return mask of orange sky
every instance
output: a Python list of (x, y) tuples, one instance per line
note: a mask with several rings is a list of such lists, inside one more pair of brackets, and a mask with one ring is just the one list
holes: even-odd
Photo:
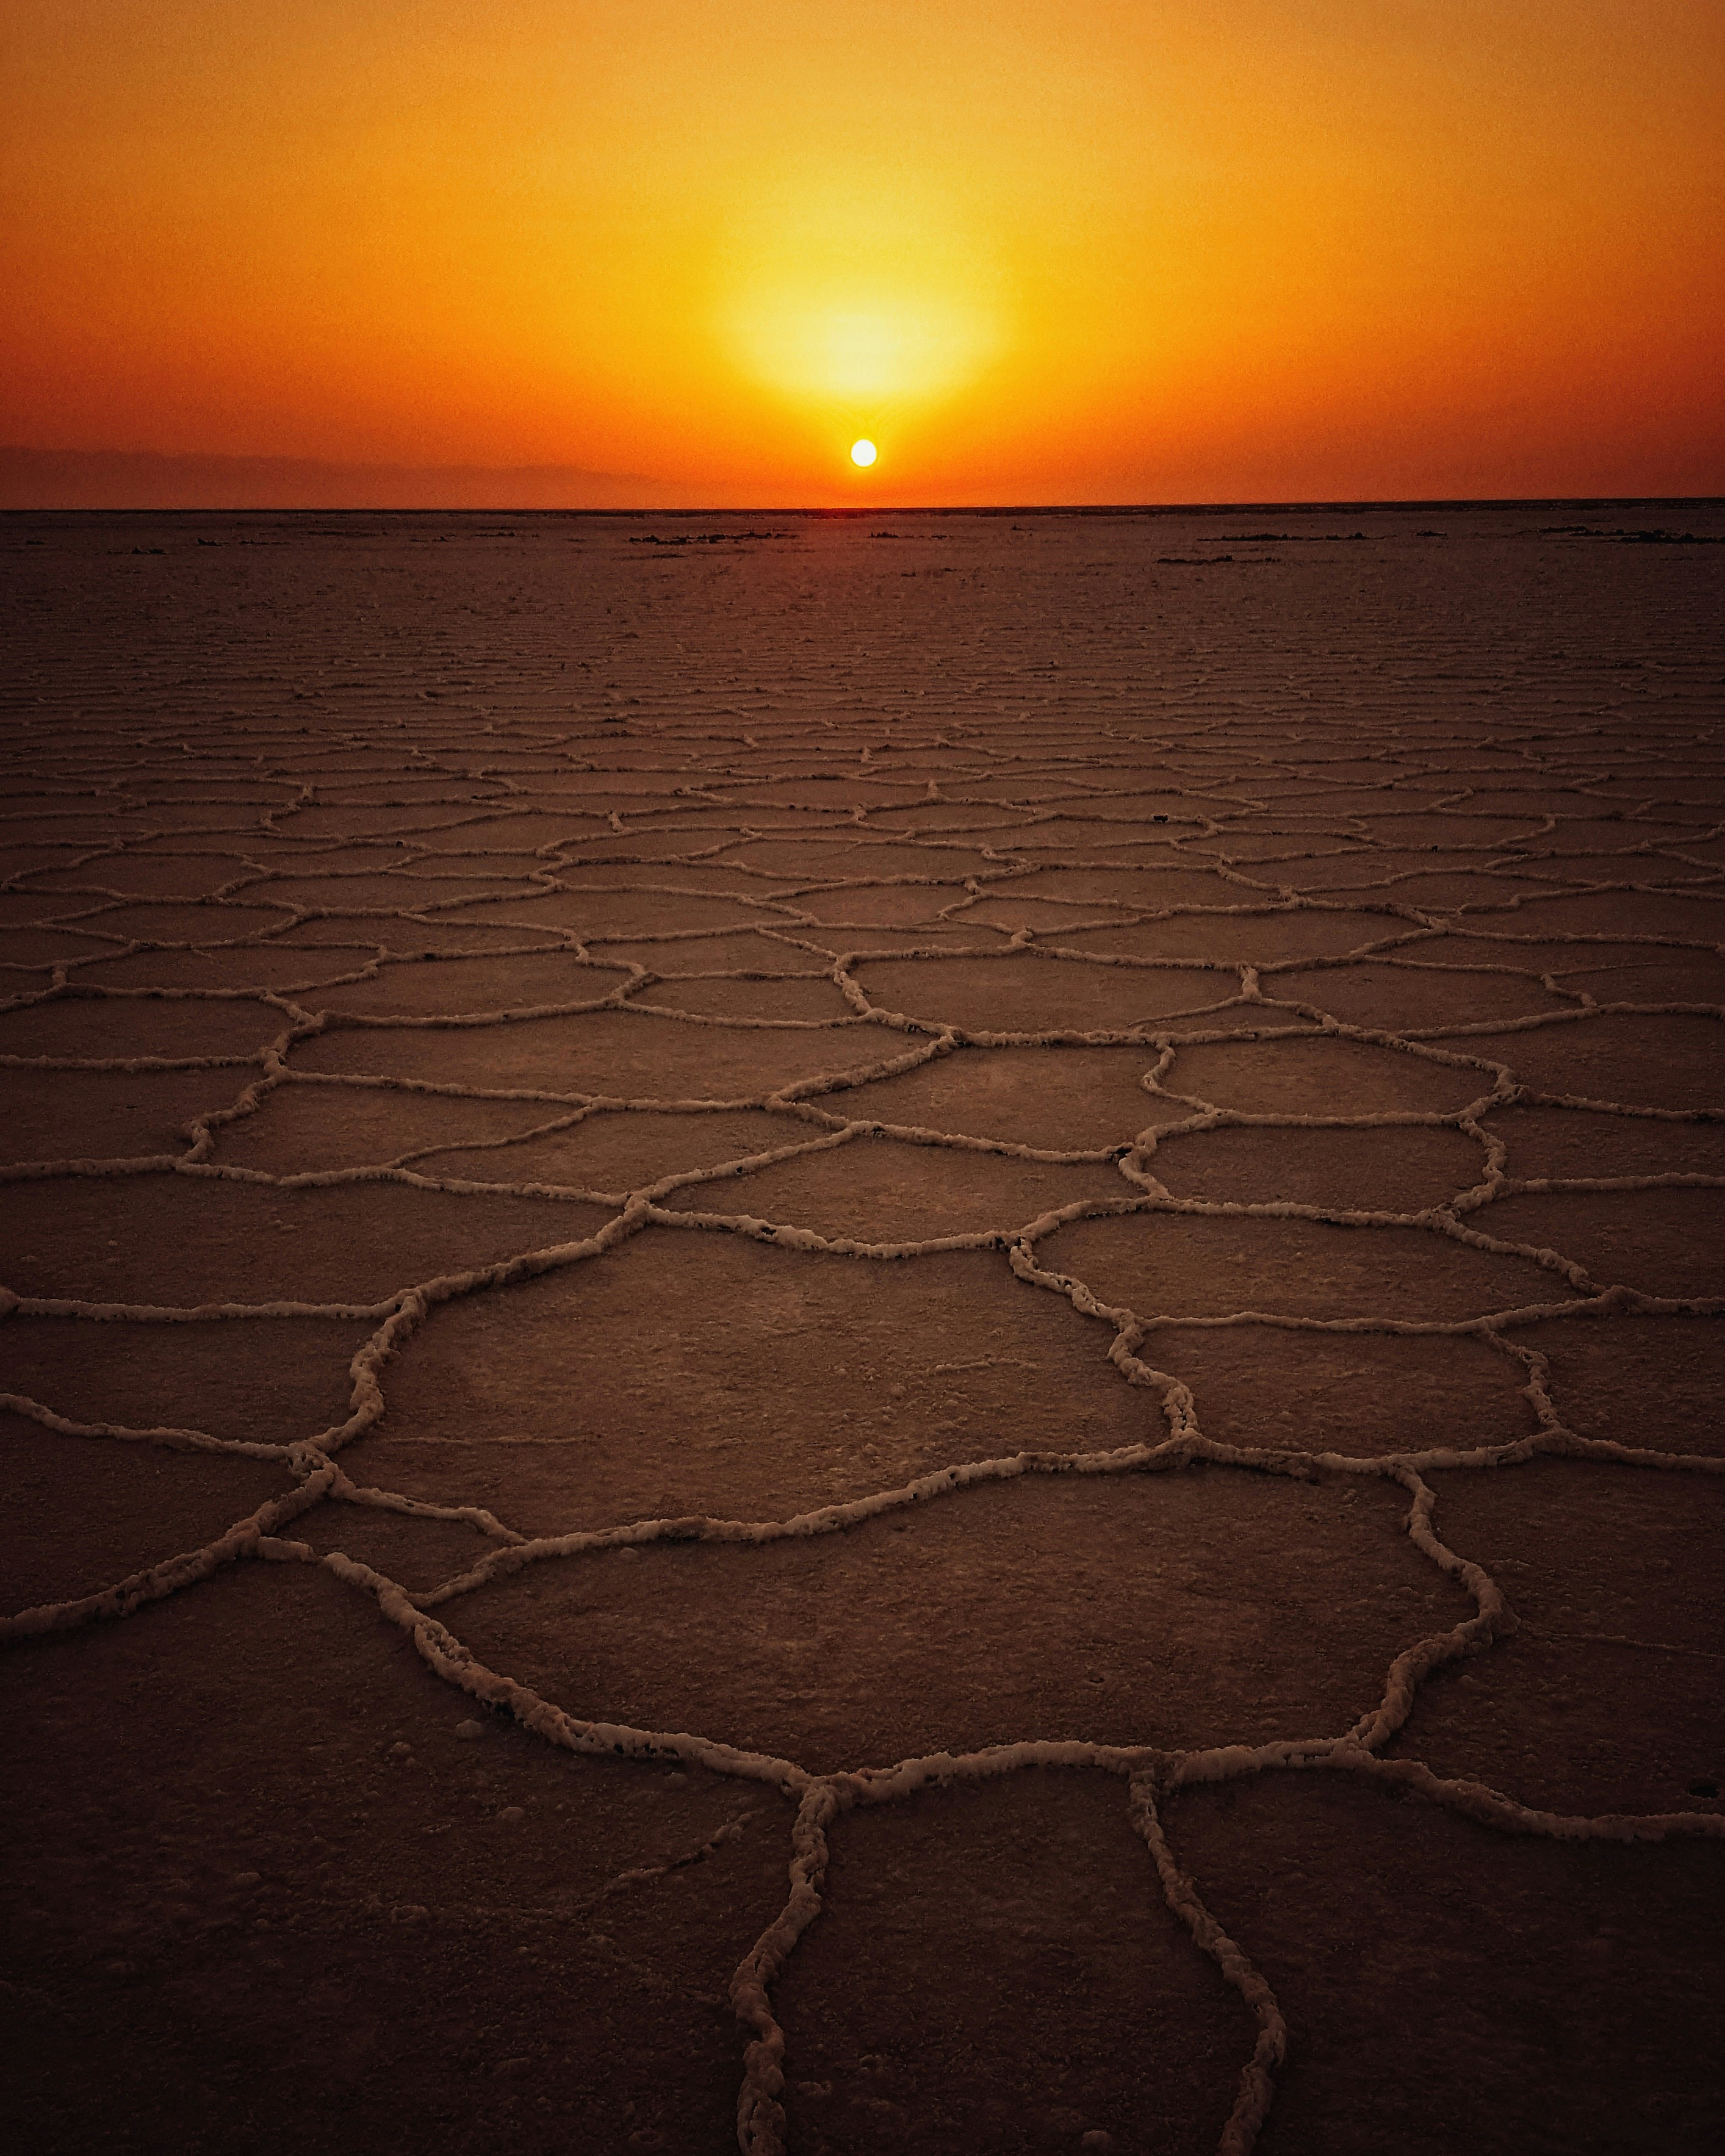
[[(693, 503), (1182, 500), (1724, 491), (1725, 9), (1707, 0), (8, 0), (2, 32), (0, 439), (39, 448), (200, 452), (417, 465), (568, 465), (639, 475), (642, 499)], [(856, 434), (880, 445), (867, 475), (848, 460)]]

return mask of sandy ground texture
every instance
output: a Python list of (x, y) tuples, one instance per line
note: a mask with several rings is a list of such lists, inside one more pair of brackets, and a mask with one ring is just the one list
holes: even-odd
[(1725, 783), (1717, 513), (1693, 505), (1154, 516), (12, 517), (1, 521), (7, 755), (0, 818), (7, 1697), (7, 2111), (19, 2152), (1698, 2152), (1724, 2144), (1724, 1245)]

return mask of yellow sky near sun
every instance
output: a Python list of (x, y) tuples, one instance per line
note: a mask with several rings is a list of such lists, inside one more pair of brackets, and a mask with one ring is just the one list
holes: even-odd
[[(566, 464), (641, 475), (664, 495), (697, 501), (1101, 499), (1711, 490), (1725, 485), (1719, 404), (1725, 10), (1673, 0), (1221, 0), (1178, 6), (1128, 0), (518, 0), (491, 11), (434, 0), (11, 0), (5, 45), (0, 243), (8, 439), (48, 446), (217, 451), (414, 463)], [(849, 460), (859, 434), (880, 444), (871, 472)]]

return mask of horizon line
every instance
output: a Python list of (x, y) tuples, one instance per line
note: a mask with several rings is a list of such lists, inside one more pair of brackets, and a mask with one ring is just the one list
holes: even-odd
[(1498, 494), (1270, 495), (1258, 493), (1177, 499), (1037, 498), (899, 501), (877, 495), (773, 503), (664, 499), (683, 491), (677, 480), (567, 463), (509, 464), (371, 462), (272, 454), (39, 447), (0, 441), (0, 514), (25, 515), (552, 516), (688, 518), (703, 516), (1167, 516), (1209, 512), (1440, 511), (1542, 506), (1597, 509), (1632, 504), (1700, 506), (1725, 501), (1722, 492), (1528, 491)]
[(286, 503), (265, 501), (217, 504), (0, 502), (0, 516), (485, 516), (688, 519), (714, 516), (805, 518), (970, 516), (1164, 516), (1255, 511), (1317, 512), (1566, 508), (1597, 509), (1656, 506), (1725, 507), (1725, 494), (1637, 494), (1405, 496), (1212, 497), (1205, 500), (1097, 501), (797, 503), (768, 505), (716, 501), (696, 505), (492, 503)]

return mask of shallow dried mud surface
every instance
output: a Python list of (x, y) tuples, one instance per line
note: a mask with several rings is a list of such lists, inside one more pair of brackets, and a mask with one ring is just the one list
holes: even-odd
[(0, 520), (8, 758), (0, 799), (0, 1439), (7, 1445), (5, 1965), (14, 2144), (32, 2155), (403, 2150), (1203, 2154), (1712, 2150), (1725, 2138), (1725, 1676), (1721, 1574), (1725, 793), (1713, 551), (1620, 543), (1540, 506), (1466, 510), (1256, 515), (798, 517), (48, 516)]

